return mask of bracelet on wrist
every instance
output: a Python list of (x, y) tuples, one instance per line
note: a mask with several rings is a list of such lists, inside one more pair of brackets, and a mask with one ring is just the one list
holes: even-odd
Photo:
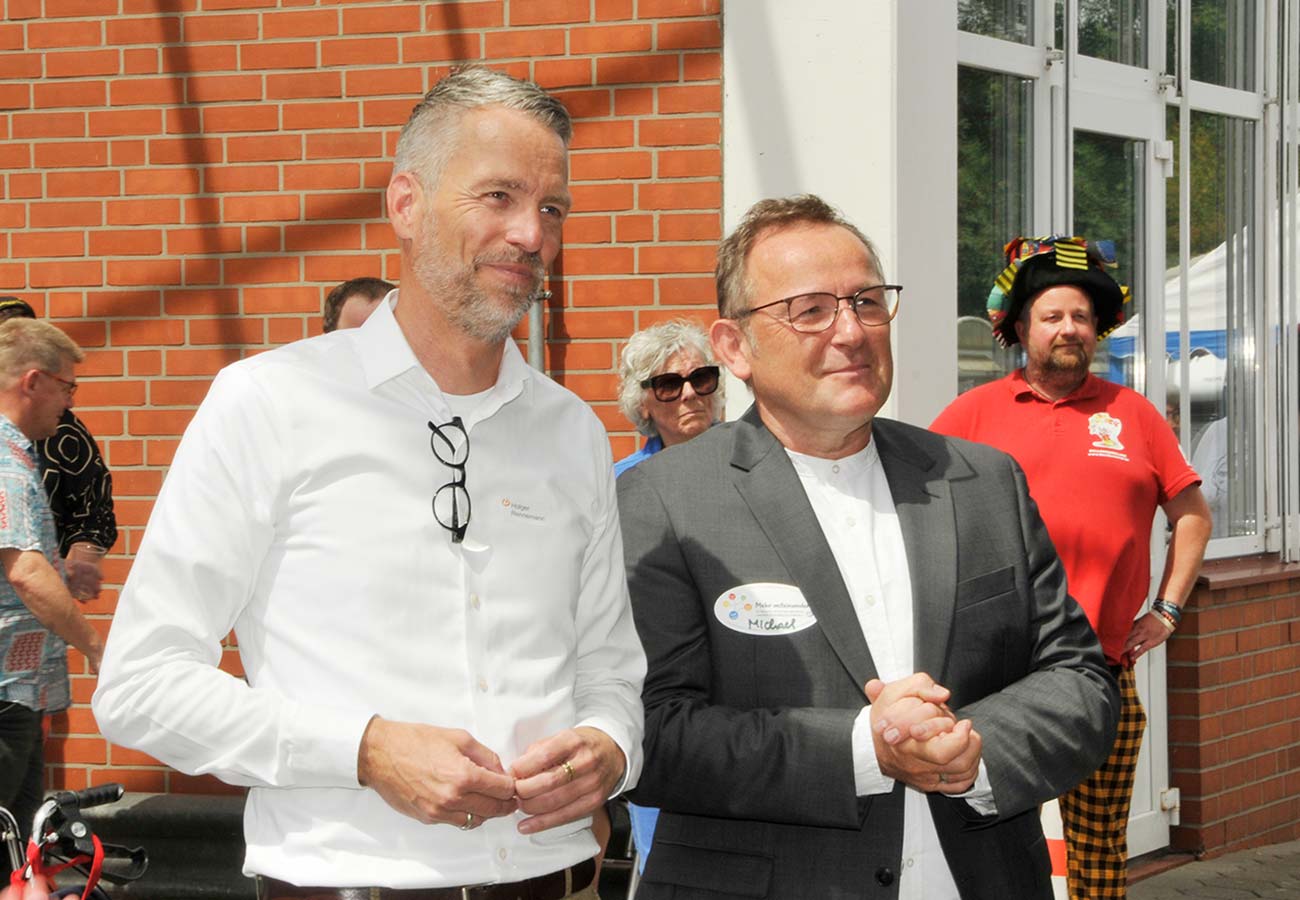
[(1172, 633), (1176, 630), (1176, 624), (1170, 616), (1161, 610), (1152, 609), (1151, 613)]
[(1152, 610), (1159, 613), (1163, 613), (1172, 623), (1176, 627), (1181, 623), (1182, 611), (1178, 606), (1161, 598), (1157, 598), (1152, 604)]

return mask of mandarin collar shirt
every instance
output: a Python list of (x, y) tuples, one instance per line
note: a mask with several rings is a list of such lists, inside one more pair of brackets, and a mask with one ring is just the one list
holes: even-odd
[[(880, 680), (889, 683), (913, 674), (914, 641), (912, 588), (903, 533), (874, 437), (862, 451), (839, 459), (817, 458), (786, 449), (843, 579)], [(909, 786), (905, 787), (902, 855), (899, 864), (899, 900), (957, 900), (958, 892), (943, 851), (925, 793)], [(881, 773), (871, 732), (870, 706), (865, 706), (855, 721), (852, 744), (858, 796), (891, 793), (896, 781)], [(985, 815), (995, 812), (986, 770), (981, 761), (979, 779), (964, 798)]]
[[(641, 768), (643, 654), (630, 615), (607, 435), (594, 414), (577, 397), (527, 366), (512, 341), (506, 341), (497, 382), (462, 416), (470, 445), (463, 475), (473, 508), (464, 542), (456, 545), (432, 513), (433, 493), (459, 476), (431, 452), (429, 423), (444, 424), (453, 416), (442, 391), (417, 361), (394, 317), (395, 290), (360, 328), (332, 333), (243, 360), (220, 373), (181, 442), (118, 606), (93, 707), (112, 741), (141, 749), (187, 773), (208, 773), (252, 788), (245, 815), (246, 871), (311, 885), (429, 887), (520, 881), (590, 858), (597, 850), (588, 818), (529, 837), (516, 831), (522, 814), (490, 820), (470, 831), (407, 819), (357, 783), (357, 752), (370, 716), (464, 729), (497, 753), (507, 769), (532, 743), (570, 727), (593, 725), (619, 744), (628, 765), (621, 789), (635, 785)], [(246, 680), (218, 671), (223, 639), (233, 627)]]

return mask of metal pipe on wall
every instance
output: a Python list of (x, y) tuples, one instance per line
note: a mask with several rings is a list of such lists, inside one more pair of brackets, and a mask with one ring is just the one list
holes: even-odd
[(528, 361), (530, 365), (539, 371), (545, 373), (545, 352), (544, 315), (543, 306), (554, 294), (549, 290), (542, 290), (534, 298), (529, 308), (528, 315), (529, 328), (528, 335)]

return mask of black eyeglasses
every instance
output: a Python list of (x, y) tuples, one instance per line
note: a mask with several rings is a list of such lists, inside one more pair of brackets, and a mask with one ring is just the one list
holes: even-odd
[(685, 376), (675, 373), (663, 373), (640, 382), (640, 387), (652, 389), (655, 398), (661, 402), (671, 402), (680, 398), (685, 383), (689, 382), (695, 394), (703, 396), (711, 394), (716, 391), (719, 385), (720, 369), (715, 365), (697, 367)]
[(437, 460), (455, 471), (452, 480), (438, 488), (433, 497), (432, 506), (433, 512), (440, 525), (450, 531), (452, 543), (462, 543), (471, 517), (471, 502), (466, 486), (466, 475), (465, 468), (469, 453), (468, 433), (458, 415), (449, 423), (439, 426), (430, 421), (426, 424), (431, 430), (430, 447)]
[(859, 323), (869, 327), (885, 325), (894, 318), (898, 310), (902, 286), (884, 284), (865, 287), (850, 296), (839, 296), (829, 293), (808, 293), (771, 302), (741, 312), (734, 318), (742, 319), (758, 311), (786, 303), (788, 322), (794, 330), (804, 333), (817, 333), (829, 329), (835, 321), (841, 308), (840, 301), (848, 301)]
[(43, 374), (59, 383), (69, 397), (74, 396), (79, 386), (77, 382), (64, 379), (53, 373), (43, 370), (37, 370)]

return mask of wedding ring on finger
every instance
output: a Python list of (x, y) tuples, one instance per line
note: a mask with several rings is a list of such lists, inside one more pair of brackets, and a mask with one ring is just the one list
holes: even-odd
[(568, 783), (571, 783), (574, 779), (574, 770), (569, 760), (565, 760), (560, 764), (560, 768), (564, 771)]
[(941, 772), (938, 775), (938, 780), (940, 784), (948, 784), (947, 778), (945, 773)]
[(465, 822), (460, 826), (460, 830), (467, 831), (473, 828), (474, 822), (474, 818), (473, 813), (467, 812)]

